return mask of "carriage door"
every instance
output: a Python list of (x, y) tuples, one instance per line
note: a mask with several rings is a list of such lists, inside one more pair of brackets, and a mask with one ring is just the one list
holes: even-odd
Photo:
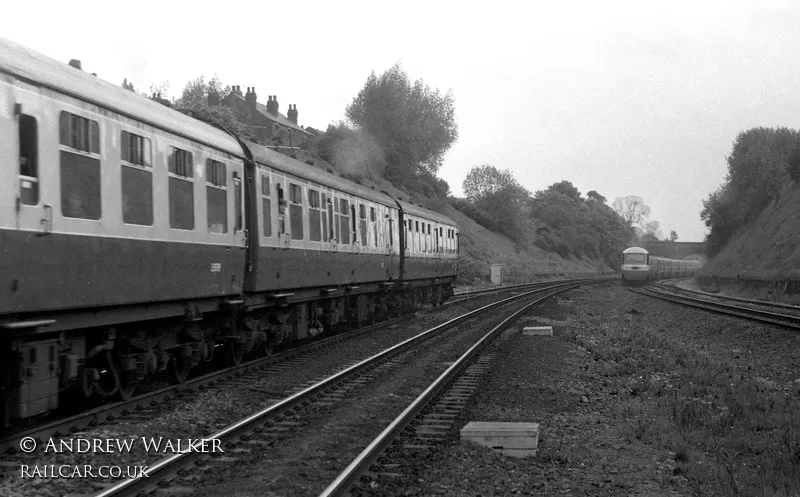
[(15, 198), (16, 228), (22, 230), (37, 231), (45, 233), (52, 231), (53, 215), (52, 203), (48, 198), (55, 193), (52, 176), (42, 180), (41, 129), (43, 123), (41, 111), (39, 107), (38, 88), (21, 82), (17, 81), (13, 115), (15, 131), (10, 135), (16, 138), (11, 145), (13, 152), (10, 157), (17, 170), (16, 193), (10, 198)]
[(442, 254), (440, 250), (440, 233), (441, 227), (434, 224), (434, 250), (433, 248), (435, 263), (435, 267), (437, 274), (442, 268), (442, 264), (443, 260), (442, 258)]
[(245, 248), (249, 246), (249, 231), (246, 226), (245, 211), (245, 200), (243, 188), (243, 184), (240, 171), (233, 171), (234, 200), (234, 246)]

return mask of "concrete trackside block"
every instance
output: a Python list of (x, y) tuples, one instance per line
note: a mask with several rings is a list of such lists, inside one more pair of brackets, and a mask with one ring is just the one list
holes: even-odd
[(532, 327), (524, 327), (522, 331), (522, 335), (537, 336), (553, 336), (552, 326), (534, 326)]
[(507, 456), (518, 457), (523, 457), (536, 454), (538, 445), (539, 431), (539, 423), (501, 422), (469, 422), (461, 431), (461, 439), (471, 441), (483, 446), (491, 448)]

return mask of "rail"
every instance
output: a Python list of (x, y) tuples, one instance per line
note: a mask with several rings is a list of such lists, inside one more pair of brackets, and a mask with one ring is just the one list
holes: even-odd
[[(585, 284), (585, 280), (577, 281), (561, 282), (550, 287), (540, 288), (506, 298), (461, 315), (384, 350), (322, 380), (224, 429), (205, 438), (220, 440), (222, 444), (232, 442), (252, 432), (282, 413), (307, 403), (316, 396), (344, 381), (388, 360), (407, 349), (420, 343), (440, 332), (475, 316), (485, 311), (540, 292), (560, 288), (567, 289)], [(209, 455), (196, 452), (185, 452), (166, 457), (148, 468), (147, 478), (141, 478), (125, 480), (96, 494), (95, 497), (130, 496), (152, 492), (161, 486), (161, 482), (169, 481), (175, 478), (181, 470), (190, 466), (202, 458), (208, 458)]]
[(329, 497), (346, 495), (350, 490), (377, 460), (383, 453), (399, 436), (403, 431), (426, 406), (469, 364), (488, 343), (511, 323), (530, 308), (553, 296), (579, 286), (586, 283), (570, 283), (561, 288), (535, 300), (513, 313), (481, 338), (445, 371), (421, 394), (366, 447), (328, 487), (321, 493), (319, 497)]
[(632, 292), (669, 301), (683, 305), (706, 310), (722, 314), (735, 316), (760, 322), (768, 323), (795, 329), (800, 329), (800, 317), (791, 315), (777, 313), (754, 308), (722, 303), (696, 297), (685, 295), (678, 295), (677, 293), (658, 290), (652, 287), (646, 287), (641, 289), (629, 288)]

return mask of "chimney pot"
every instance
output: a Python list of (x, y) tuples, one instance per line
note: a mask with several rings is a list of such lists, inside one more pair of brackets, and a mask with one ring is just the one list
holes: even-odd
[(251, 109), (255, 109), (257, 106), (257, 96), (255, 92), (255, 87), (247, 87), (247, 94), (245, 95), (245, 99), (248, 105)]
[(82, 70), (82, 65), (80, 60), (76, 59), (72, 59), (69, 61), (69, 65), (77, 69)]

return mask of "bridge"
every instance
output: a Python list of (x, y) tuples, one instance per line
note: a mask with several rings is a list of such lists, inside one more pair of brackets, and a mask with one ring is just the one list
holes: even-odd
[(658, 241), (645, 242), (644, 247), (651, 255), (675, 259), (682, 259), (688, 256), (696, 254), (706, 256), (706, 244), (703, 242), (680, 242)]

